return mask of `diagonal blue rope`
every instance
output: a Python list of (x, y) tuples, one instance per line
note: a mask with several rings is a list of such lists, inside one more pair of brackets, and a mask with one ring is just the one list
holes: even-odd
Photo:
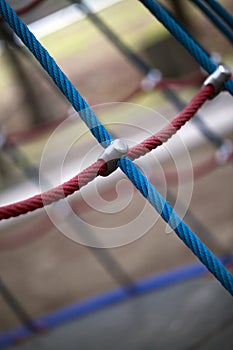
[(221, 4), (214, 0), (205, 0), (205, 2), (221, 17), (233, 30), (233, 16), (229, 13), (227, 11)]
[[(163, 7), (153, 0), (139, 0), (167, 29), (171, 33), (188, 51), (203, 68), (210, 74), (214, 72), (217, 67), (215, 63), (213, 63), (209, 56), (202, 49), (196, 42), (193, 38), (191, 38), (187, 32), (175, 21)], [(227, 90), (233, 95), (233, 81), (229, 80), (223, 84)]]
[(216, 26), (226, 37), (231, 42), (233, 42), (233, 31), (227, 26), (225, 24), (207, 5), (206, 7), (206, 4), (199, 0), (190, 0), (210, 19)]
[[(140, 192), (146, 197), (167, 223), (174, 229), (177, 234), (207, 268), (233, 296), (233, 278), (227, 270), (221, 263), (182, 221), (168, 204), (129, 159), (124, 158), (119, 160), (119, 165), (122, 170), (129, 178)], [(20, 38), (31, 51), (52, 78), (56, 84), (72, 104), (76, 110), (81, 111), (80, 116), (91, 130), (91, 131), (98, 141), (106, 146), (111, 142), (112, 138), (107, 131), (94, 114), (88, 107), (87, 103), (60, 69), (52, 58), (37, 40), (27, 27), (16, 14), (12, 8), (7, 4), (5, 0), (0, 0), (0, 12), (4, 18)], [(81, 108), (85, 108), (87, 112), (83, 114)]]
[(112, 137), (102, 125), (93, 112), (89, 107), (87, 103), (65, 74), (63, 73), (54, 60), (47, 51), (39, 42), (17, 15), (13, 9), (7, 4), (5, 0), (0, 0), (0, 11), (2, 16), (33, 54), (52, 79), (56, 85), (72, 105), (77, 112), (81, 112), (79, 114), (81, 118), (86, 124), (92, 133), (101, 144), (106, 147), (112, 142)]
[(118, 163), (120, 168), (125, 173), (135, 186), (157, 211), (162, 217), (176, 233), (177, 235), (185, 244), (199, 259), (208, 269), (222, 284), (233, 296), (233, 276), (225, 269), (221, 263), (208, 249), (190, 229), (178, 216), (168, 203), (163, 198), (155, 188), (139, 170), (133, 163), (132, 161), (126, 158), (121, 158)]

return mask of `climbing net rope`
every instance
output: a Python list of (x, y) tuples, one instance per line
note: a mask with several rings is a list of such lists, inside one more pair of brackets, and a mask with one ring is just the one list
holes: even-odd
[[(163, 128), (160, 132), (125, 152), (124, 156), (118, 155), (116, 165), (110, 172), (114, 171), (118, 166), (135, 186), (159, 213), (185, 244), (199, 259), (224, 287), (233, 296), (233, 276), (180, 218), (135, 165), (132, 161), (164, 143), (192, 117), (208, 99), (218, 92), (217, 88), (219, 81), (215, 74), (220, 71), (217, 66), (195, 41), (155, 0), (139, 0), (157, 17), (174, 36), (191, 54), (206, 71), (212, 75), (184, 109), (172, 120), (171, 124)], [(90, 108), (79, 92), (58, 66), (54, 60), (25, 25), (6, 1), (2, 0), (0, 4), (0, 13), (5, 20), (33, 54), (74, 108), (97, 140), (107, 151), (111, 148), (115, 141)], [(100, 159), (69, 181), (47, 192), (20, 202), (5, 206), (0, 208), (0, 219), (5, 219), (23, 214), (63, 198), (78, 190), (99, 175), (107, 175), (110, 159)], [(227, 74), (221, 81), (227, 91), (233, 94), (233, 82)]]

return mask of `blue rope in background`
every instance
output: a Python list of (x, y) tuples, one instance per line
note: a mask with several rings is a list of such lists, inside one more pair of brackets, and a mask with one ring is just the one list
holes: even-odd
[(185, 244), (199, 259), (208, 269), (222, 284), (233, 296), (233, 277), (225, 268), (222, 264), (209, 250), (180, 218), (154, 187), (133, 163), (133, 162), (126, 158), (121, 158), (118, 163), (121, 170), (125, 173), (135, 186), (150, 203), (175, 232), (177, 235)]
[(87, 15), (90, 21), (112, 42), (113, 42), (120, 52), (125, 56), (138, 67), (138, 68), (143, 74), (147, 74), (150, 71), (151, 67), (137, 54), (128, 47), (124, 42), (120, 40), (116, 33), (106, 25), (104, 21), (93, 11), (91, 9), (84, 1), (76, 0), (69, 0), (72, 2), (70, 3), (75, 3), (78, 9), (83, 12), (83, 14)]
[(208, 18), (212, 21), (223, 34), (228, 38), (230, 42), (233, 42), (233, 31), (226, 26), (224, 22), (216, 16), (214, 12), (209, 9), (202, 1), (198, 0), (191, 0)]
[[(119, 160), (119, 165), (122, 170), (126, 174), (136, 187), (149, 201), (160, 214), (163, 218), (175, 231), (179, 237), (222, 284), (233, 296), (233, 277), (221, 263), (181, 220), (169, 205), (130, 160), (124, 158)], [(0, 0), (0, 11), (3, 17), (34, 55), (52, 78), (55, 83), (79, 113), (84, 107), (87, 112), (79, 114), (85, 122), (99, 142), (107, 146), (112, 140), (111, 136), (97, 118), (88, 106), (86, 102), (61, 70), (49, 54), (37, 40), (27, 27), (16, 14), (12, 8), (7, 4), (5, 0)]]
[(107, 147), (111, 142), (113, 138), (101, 124), (93, 112), (89, 107), (87, 103), (65, 74), (63, 73), (54, 60), (47, 51), (39, 42), (10, 6), (4, 0), (0, 2), (0, 10), (3, 17), (18, 36), (33, 54), (52, 79), (56, 85), (72, 105), (77, 112), (82, 112), (78, 114), (86, 124), (92, 133), (103, 147)]
[[(109, 28), (103, 20), (95, 13), (91, 9), (84, 1), (76, 0), (70, 0), (71, 2), (76, 4), (79, 9), (85, 14), (87, 15), (90, 20), (115, 46), (118, 50), (144, 74), (146, 74), (152, 70), (153, 68), (139, 56), (130, 48), (117, 36), (113, 30)], [(198, 114), (194, 115), (196, 117), (191, 120), (205, 137), (212, 142), (219, 148), (224, 142), (221, 137), (208, 127)], [(179, 111), (185, 108), (186, 105), (174, 91), (167, 87), (166, 89), (162, 89), (162, 93)], [(203, 46), (201, 50), (204, 50)], [(176, 19), (173, 17), (174, 21)]]
[(225, 8), (221, 6), (221, 4), (214, 0), (205, 0), (205, 2), (221, 17), (233, 30), (233, 18), (231, 14), (229, 14)]
[[(175, 21), (163, 7), (153, 0), (139, 0), (167, 29), (171, 33), (188, 51), (203, 68), (210, 74), (216, 70), (217, 66), (195, 41), (194, 39), (190, 37), (186, 31)], [(233, 95), (233, 81), (228, 80), (224, 85), (227, 90)]]
[[(41, 328), (48, 330), (54, 327), (61, 326), (65, 322), (82, 317), (98, 310), (102, 310), (106, 307), (127, 300), (129, 293), (127, 294), (123, 288), (119, 288), (117, 287), (79, 301), (62, 307), (60, 308), (33, 319), (34, 324)], [(204, 265), (197, 263), (192, 263), (185, 266), (174, 268), (172, 270), (159, 273), (155, 275), (151, 275), (142, 279), (135, 281), (134, 290), (134, 297), (139, 296), (152, 291), (157, 292), (166, 287), (171, 287), (180, 283), (189, 281), (189, 280), (203, 276), (206, 271)], [(28, 330), (28, 329), (23, 326), (17, 326), (0, 334), (0, 349), (10, 345), (15, 345), (16, 339), (24, 339), (31, 335)], [(224, 256), (220, 259), (225, 264), (232, 264), (232, 255), (228, 256)]]

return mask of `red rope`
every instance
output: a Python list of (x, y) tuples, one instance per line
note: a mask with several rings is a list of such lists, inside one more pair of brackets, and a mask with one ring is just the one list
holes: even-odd
[[(204, 82), (202, 81), (206, 78), (205, 77), (201, 70), (199, 70), (189, 75), (184, 77), (178, 78), (164, 78), (160, 81), (154, 86), (154, 90), (158, 89), (175, 88), (183, 88), (195, 85), (199, 85)], [(143, 91), (140, 82), (130, 93), (121, 100), (121, 102), (125, 102), (131, 99), (137, 95), (142, 93)]]
[[(0, 253), (4, 252), (18, 249), (32, 243), (38, 239), (50, 233), (53, 226), (52, 223), (47, 216), (43, 212), (42, 216), (37, 219), (35, 223), (34, 222), (26, 227), (16, 234), (12, 235), (6, 235), (0, 236)], [(199, 164), (194, 166), (193, 170), (194, 180), (196, 180), (214, 170), (220, 166), (217, 161), (216, 156), (212, 156)], [(165, 175), (166, 182), (170, 185), (177, 184), (178, 182), (178, 172), (169, 172), (165, 171), (164, 175)], [(86, 212), (87, 208), (84, 202), (81, 196), (75, 199), (75, 204), (71, 206), (74, 210), (78, 210), (79, 214), (84, 211)], [(184, 169), (182, 172), (182, 181), (189, 181), (189, 172), (186, 173)], [(231, 153), (225, 163), (228, 162), (233, 161), (233, 153)], [(160, 178), (156, 177), (156, 183), (160, 182)], [(106, 194), (106, 192), (103, 193)]]
[[(214, 155), (204, 161), (193, 167), (193, 174), (194, 180), (196, 180), (204, 176), (217, 168), (223, 164), (221, 164), (219, 164), (216, 158), (216, 155)], [(164, 174), (166, 182), (170, 185), (174, 185), (178, 183), (179, 175), (180, 174), (181, 179), (182, 177), (182, 182), (184, 182), (189, 181), (190, 173), (189, 171), (185, 170), (182, 171), (178, 173), (176, 172), (178, 171), (170, 172), (166, 171)], [(233, 153), (230, 153), (228, 157), (225, 161), (224, 164), (228, 163), (233, 161)]]
[(160, 81), (157, 86), (160, 88), (168, 88), (166, 87), (173, 88), (182, 88), (194, 85), (199, 85), (203, 83), (203, 81), (206, 77), (201, 70), (199, 70), (189, 75), (179, 78), (165, 78)]
[(6, 144), (12, 144), (10, 143), (19, 144), (27, 142), (31, 140), (35, 140), (35, 138), (38, 138), (44, 134), (51, 132), (65, 120), (69, 117), (68, 113), (67, 115), (62, 116), (57, 119), (48, 122), (40, 125), (36, 127), (33, 127), (28, 130), (13, 132), (10, 134), (6, 136)]
[(46, 192), (39, 194), (27, 199), (11, 204), (0, 207), (0, 220), (18, 216), (35, 210), (43, 207), (50, 204), (58, 201), (72, 194), (77, 191), (98, 176), (105, 173), (107, 169), (105, 161), (99, 160), (88, 167), (81, 172), (70, 180)]
[[(0, 220), (18, 216), (36, 210), (66, 197), (72, 194), (96, 178), (97, 176), (105, 173), (107, 168), (105, 161), (99, 160), (85, 169), (79, 174), (67, 182), (41, 194), (36, 195), (28, 199), (11, 204), (0, 207)], [(172, 122), (165, 127), (159, 132), (151, 137), (148, 138), (139, 144), (131, 148), (130, 149), (128, 155), (132, 160), (136, 159), (161, 145), (165, 142), (181, 128), (187, 121), (191, 119), (204, 103), (213, 93), (214, 89), (213, 85), (208, 85), (201, 88), (186, 107), (172, 120)]]
[(170, 138), (188, 121), (192, 118), (201, 107), (207, 99), (211, 96), (214, 91), (213, 85), (206, 85), (208, 86), (203, 86), (193, 98), (190, 102), (169, 124), (156, 134), (146, 139), (142, 142), (135, 146), (131, 148), (128, 153), (128, 157), (132, 160), (144, 155), (164, 143)]

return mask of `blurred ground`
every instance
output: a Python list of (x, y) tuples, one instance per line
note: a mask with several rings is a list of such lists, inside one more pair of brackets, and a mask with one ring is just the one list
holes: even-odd
[[(54, 228), (50, 228), (49, 220), (45, 219), (44, 227), (36, 227), (36, 231), (41, 231), (42, 237), (30, 244), (13, 251), (5, 252), (0, 255), (0, 274), (2, 279), (32, 316), (40, 315), (72, 302), (113, 287), (117, 284), (98, 262), (90, 250), (67, 239)], [(140, 81), (141, 75), (103, 38), (85, 20), (70, 27), (43, 40), (68, 75), (91, 104), (120, 100)], [(165, 332), (161, 333), (173, 316), (179, 313), (184, 302), (186, 308), (183, 320), (185, 326), (198, 330), (202, 327), (207, 333), (221, 326), (221, 322), (232, 316), (232, 303), (217, 282), (197, 281), (161, 292), (154, 298), (153, 294), (142, 300), (142, 304), (145, 309), (146, 326), (153, 325), (153, 317), (156, 313), (155, 328), (145, 328), (141, 335), (143, 342), (142, 349), (159, 348), (170, 349), (175, 344), (179, 344), (179, 336), (181, 332), (181, 325), (174, 325)], [(232, 165), (226, 165), (196, 182), (194, 188), (190, 209), (211, 231), (216, 241), (210, 241), (201, 233), (202, 239), (218, 254), (233, 251), (232, 227), (233, 227)], [(135, 242), (123, 247), (108, 250), (132, 279), (139, 278), (196, 260), (174, 234), (165, 234), (165, 224), (160, 219), (147, 234)], [(121, 33), (128, 32), (125, 40), (145, 54), (145, 48), (150, 47), (157, 34), (159, 41), (167, 35), (146, 11), (141, 17), (141, 8), (130, 0), (121, 3), (103, 12), (103, 18), (111, 18), (111, 24)], [(28, 126), (27, 107), (21, 105), (20, 89), (10, 74), (6, 74), (5, 81), (1, 86), (2, 92), (0, 99), (2, 107), (0, 119), (8, 119), (4, 126), (7, 131), (23, 129)], [(200, 16), (194, 24), (202, 42), (211, 50), (221, 51), (228, 62), (232, 62), (232, 54), (229, 49), (229, 44)], [(98, 224), (115, 225), (127, 221), (145, 203), (141, 195), (135, 193), (134, 202), (127, 213), (123, 212), (116, 215), (99, 215), (87, 210), (84, 217)], [(65, 114), (68, 106), (51, 86), (40, 79), (35, 67), (30, 67), (30, 75), (36, 78), (44, 95), (48, 96), (44, 108), (52, 101), (52, 118), (56, 118), (58, 111)], [(0, 236), (10, 235), (19, 236), (20, 232), (35, 230), (35, 223), (44, 214), (41, 213), (12, 221), (11, 225), (0, 225)], [(120, 325), (113, 315), (120, 313), (119, 318), (126, 320), (126, 329), (131, 323), (129, 305), (122, 304), (107, 312), (103, 311), (103, 323), (98, 327), (106, 329), (110, 320), (109, 328), (119, 329)], [(95, 341), (99, 342), (99, 330), (97, 326), (100, 314), (98, 313), (79, 322), (78, 338), (83, 342), (83, 347), (88, 346), (86, 329), (90, 329)], [(133, 102), (147, 105), (161, 111), (166, 111), (170, 116), (175, 114), (174, 110), (165, 102), (159, 94), (151, 94)], [(0, 331), (6, 330), (17, 324), (18, 320), (0, 296)], [(37, 143), (27, 144), (20, 148), (37, 164), (46, 138)], [(198, 162), (213, 152), (213, 147), (206, 145), (191, 150), (192, 161)], [(69, 338), (72, 346), (71, 328), (77, 329), (75, 324), (62, 330), (58, 329), (55, 337), (58, 341), (57, 332), (65, 339)], [(199, 296), (203, 310), (197, 312), (196, 305), (188, 303)], [(145, 342), (154, 332), (159, 335), (150, 346)], [(213, 305), (217, 299), (219, 303), (211, 317), (211, 327), (207, 326)], [(188, 100), (195, 91), (191, 89), (181, 94)], [(85, 40), (80, 40), (79, 34), (87, 28)], [(175, 308), (165, 311), (168, 299)], [(12, 94), (16, 95), (17, 107), (11, 104)], [(114, 348), (106, 337), (106, 348)], [(167, 315), (160, 323), (156, 323), (162, 316), (164, 311)], [(117, 333), (113, 336), (119, 340), (122, 334)], [(130, 12), (131, 6), (136, 6), (135, 13)], [(202, 349), (216, 349), (213, 345), (206, 347)], [(228, 138), (232, 138), (232, 133), (229, 127)], [(224, 114), (224, 103), (221, 107), (221, 114)], [(196, 343), (193, 337), (188, 345)], [(165, 305), (160, 309), (158, 317), (158, 305)], [(221, 342), (222, 349), (230, 349), (227, 344), (225, 348)], [(64, 40), (71, 35), (74, 40)], [(133, 341), (133, 333), (127, 340)], [(59, 45), (62, 39), (66, 46)], [(225, 2), (232, 8), (232, 2)], [(0, 65), (6, 67), (2, 59)], [(129, 345), (137, 349), (135, 343)], [(177, 345), (177, 349), (182, 349), (182, 345)], [(7, 81), (9, 89), (4, 88)], [(172, 188), (173, 193), (176, 194), (176, 189)], [(168, 169), (170, 164), (164, 164)], [(183, 349), (187, 348), (183, 342)], [(194, 324), (191, 315), (195, 318)]]
[(201, 279), (195, 281), (183, 283), (166, 289), (156, 293), (148, 293), (140, 297), (134, 298), (107, 308), (85, 317), (57, 328), (51, 332), (32, 339), (26, 344), (9, 349), (29, 350), (40, 349), (50, 350), (77, 349), (77, 345), (83, 349), (99, 349), (103, 350), (112, 349), (129, 349), (140, 350), (167, 349), (192, 350), (197, 349), (204, 350), (231, 350), (233, 345), (232, 329), (233, 311), (231, 297), (225, 294), (223, 290), (212, 281)]

